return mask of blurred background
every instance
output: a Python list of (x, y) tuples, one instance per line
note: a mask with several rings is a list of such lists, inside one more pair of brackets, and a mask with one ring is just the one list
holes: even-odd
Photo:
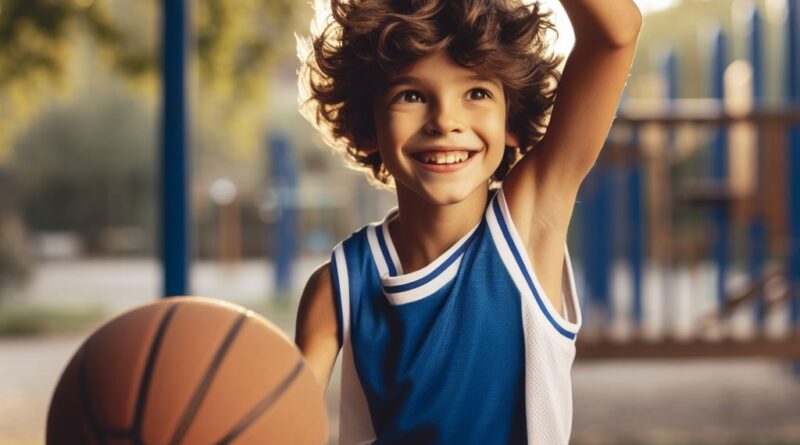
[[(113, 315), (168, 294), (170, 273), (188, 293), (231, 300), (264, 314), (293, 337), (298, 299), (308, 277), (339, 241), (366, 223), (381, 219), (395, 203), (392, 194), (369, 187), (363, 175), (346, 168), (298, 112), (295, 34), (308, 35), (312, 5), (290, 0), (188, 0), (184, 87), (185, 126), (178, 136), (185, 146), (186, 190), (185, 226), (172, 227), (186, 236), (187, 267), (164, 269), (161, 216), (175, 210), (161, 187), (183, 177), (161, 172), (163, 143), (173, 111), (165, 112), (164, 87), (176, 60), (162, 61), (164, 42), (162, 4), (154, 1), (97, 0), (0, 0), (0, 444), (43, 444), (48, 401), (65, 364), (89, 332)], [(605, 150), (580, 192), (568, 240), (584, 317), (573, 374), (573, 444), (800, 444), (800, 198), (800, 53), (800, 0), (635, 0), (645, 15), (637, 56)], [(542, 2), (554, 11), (559, 33), (553, 51), (567, 54), (575, 41), (568, 20), (557, 0)], [(338, 363), (327, 394), (333, 444), (338, 434)]]

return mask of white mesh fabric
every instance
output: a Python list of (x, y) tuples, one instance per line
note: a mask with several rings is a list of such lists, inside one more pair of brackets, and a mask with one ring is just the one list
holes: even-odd
[(363, 391), (354, 364), (349, 335), (344, 344), (342, 363), (341, 384), (339, 445), (369, 444), (376, 439), (366, 399)]
[(555, 331), (532, 300), (522, 295), (522, 316), (525, 339), (525, 377), (526, 387), (525, 391), (528, 443), (549, 445), (568, 444), (572, 426), (572, 396), (571, 369), (575, 354), (575, 347), (572, 340)]
[(343, 315), (343, 349), (340, 398), (339, 445), (345, 445), (371, 443), (375, 438), (367, 402), (357, 374), (354, 362), (350, 338), (350, 291), (351, 287), (343, 245), (340, 243), (335, 249), (334, 260), (336, 264), (338, 275), (341, 310)]

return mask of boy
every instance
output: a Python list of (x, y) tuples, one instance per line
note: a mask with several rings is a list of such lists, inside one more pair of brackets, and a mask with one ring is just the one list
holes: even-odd
[[(642, 17), (632, 0), (561, 0), (575, 30), (576, 44), (559, 76), (559, 57), (548, 56), (545, 30), (555, 28), (537, 4), (527, 8), (516, 0), (332, 0), (332, 21), (303, 47), (300, 83), (308, 92), (301, 111), (356, 167), (368, 170), (375, 184), (395, 188), (398, 204), (381, 222), (367, 225), (336, 246), (330, 260), (313, 273), (304, 290), (298, 312), (296, 342), (319, 381), (326, 387), (339, 349), (343, 348), (339, 443), (476, 444), (514, 443), (567, 444), (572, 430), (571, 371), (581, 317), (565, 238), (579, 185), (594, 164), (608, 132), (633, 59)], [(552, 107), (546, 134), (544, 120)]]

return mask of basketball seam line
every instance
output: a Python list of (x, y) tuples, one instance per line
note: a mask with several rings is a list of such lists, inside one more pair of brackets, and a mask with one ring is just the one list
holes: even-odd
[(188, 404), (179, 424), (174, 433), (170, 444), (176, 445), (180, 443), (191, 424), (203, 400), (206, 395), (214, 377), (231, 344), (240, 330), (244, 322), (248, 317), (248, 313), (242, 313), (228, 332), (226, 336), (212, 360), (202, 380), (195, 391), (190, 403)]
[(108, 443), (103, 430), (103, 428), (99, 424), (91, 406), (88, 383), (87, 382), (86, 369), (85, 350), (86, 346), (80, 350), (79, 367), (79, 376), (80, 396), (84, 411), (89, 422), (92, 431), (100, 445)]
[(175, 312), (180, 304), (176, 303), (168, 308), (160, 323), (149, 352), (144, 374), (140, 383), (133, 426), (132, 428), (135, 435), (133, 439), (137, 445), (143, 443), (141, 432), (142, 422), (145, 407), (147, 400), (151, 379), (162, 341), (168, 326)]
[(217, 443), (217, 445), (225, 445), (229, 443), (233, 440), (255, 421), (259, 417), (271, 407), (272, 405), (291, 384), (296, 379), (303, 367), (303, 361), (301, 357), (298, 361), (294, 368), (284, 380), (243, 418), (236, 426)]

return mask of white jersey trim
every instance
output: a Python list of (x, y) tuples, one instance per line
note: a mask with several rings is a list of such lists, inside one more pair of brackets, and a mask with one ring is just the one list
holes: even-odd
[[(390, 254), (390, 258), (396, 269), (397, 275), (403, 275), (402, 265), (393, 242), (390, 236), (386, 235), (385, 240)], [(384, 234), (389, 234), (389, 222), (397, 218), (398, 207), (395, 207), (388, 212), (381, 225)]]
[(571, 368), (575, 355), (575, 337), (580, 325), (580, 315), (567, 248), (565, 242), (565, 255), (564, 282), (569, 281), (569, 286), (564, 286), (565, 308), (575, 313), (577, 323), (571, 323), (557, 314), (542, 290), (530, 264), (527, 253), (511, 220), (502, 190), (498, 190), (487, 208), (487, 223), (498, 253), (520, 294), (520, 301), (525, 349), (525, 400), (528, 443), (539, 444), (567, 445), (571, 436), (572, 418), (572, 399)]
[(370, 224), (367, 228), (367, 238), (374, 261), (380, 277), (390, 276), (389, 267), (385, 257), (381, 251), (376, 232), (376, 224)]
[[(481, 223), (481, 220), (467, 233), (446, 251), (426, 266), (414, 272), (403, 274), (399, 259), (388, 231), (388, 222), (397, 214), (390, 211), (382, 222), (369, 225), (367, 229), (367, 237), (371, 252), (378, 270), (384, 294), (391, 305), (400, 305), (418, 301), (431, 295), (453, 279), (457, 274), (468, 241), (476, 232)], [(397, 270), (400, 275), (392, 275), (391, 268)], [(381, 239), (383, 239), (386, 250), (381, 248)]]
[(346, 261), (342, 242), (334, 248), (334, 258), (339, 286), (338, 292), (339, 292), (340, 307), (342, 316), (342, 339), (346, 338), (349, 334), (350, 322), (350, 309), (349, 286), (349, 282)]
[(336, 266), (339, 287), (338, 291), (342, 314), (343, 334), (343, 352), (342, 361), (339, 433), (339, 445), (348, 445), (370, 443), (376, 439), (368, 406), (355, 366), (352, 349), (350, 330), (350, 288), (349, 277), (343, 244), (341, 243), (334, 249), (334, 259)]
[(497, 191), (493, 200), (487, 208), (486, 215), (494, 243), (502, 260), (520, 292), (535, 301), (541, 312), (557, 332), (568, 339), (574, 341), (581, 325), (581, 316), (567, 244), (564, 245), (565, 250), (563, 283), (569, 283), (564, 287), (562, 296), (567, 302), (566, 308), (574, 310), (576, 321), (572, 322), (566, 319), (557, 311), (543, 290), (532, 266), (526, 250), (511, 218), (503, 192), (502, 188)]

